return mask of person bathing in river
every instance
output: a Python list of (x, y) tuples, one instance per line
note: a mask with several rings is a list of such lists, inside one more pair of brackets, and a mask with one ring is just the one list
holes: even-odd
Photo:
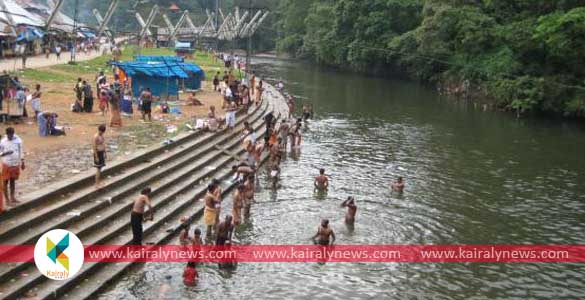
[(329, 220), (325, 219), (321, 221), (321, 223), (316, 234), (311, 238), (315, 244), (322, 245), (322, 246), (333, 245), (335, 241), (335, 235), (332, 229), (329, 225)]
[(270, 173), (270, 177), (272, 181), (273, 187), (274, 188), (276, 188), (278, 183), (281, 170), (279, 165), (277, 162), (273, 162), (271, 166)]
[(282, 141), (281, 147), (285, 148), (284, 149), (284, 152), (286, 152), (288, 138), (290, 126), (287, 119), (284, 119), (280, 124), (278, 132), (279, 132), (279, 136)]
[(219, 224), (217, 228), (216, 245), (217, 246), (227, 245), (231, 245), (231, 241), (234, 228), (233, 224), (232, 223), (232, 217), (231, 215), (227, 215), (224, 221)]
[(281, 160), (281, 156), (282, 154), (280, 150), (280, 145), (282, 142), (281, 138), (277, 138), (275, 143), (270, 146), (269, 159), (271, 165), (274, 164), (279, 165)]
[(247, 177), (244, 184), (245, 185), (244, 196), (244, 217), (247, 217), (246, 218), (250, 216), (250, 211), (251, 207), (254, 197), (255, 179), (254, 174), (251, 174), (247, 176)]
[(325, 174), (325, 169), (321, 168), (319, 171), (320, 173), (320, 175), (316, 177), (314, 183), (315, 189), (322, 190), (327, 190), (329, 185), (329, 181), (327, 176)]
[(255, 171), (253, 168), (242, 162), (242, 163), (238, 165), (234, 165), (231, 170), (235, 173), (234, 176), (234, 181), (239, 181), (246, 177), (247, 175), (255, 173)]
[(291, 149), (297, 148), (300, 147), (302, 138), (300, 128), (301, 130), (302, 124), (302, 120), (300, 117), (294, 125), (293, 125), (289, 131), (290, 140), (291, 142)]
[(194, 286), (197, 284), (198, 272), (197, 273), (195, 262), (188, 262), (183, 274), (183, 281), (184, 285), (189, 286)]
[(206, 232), (206, 237), (210, 238), (212, 235), (212, 230), (215, 228), (216, 224), (217, 215), (219, 206), (221, 202), (219, 198), (216, 195), (219, 188), (215, 182), (209, 184), (206, 195), (204, 197), (205, 206), (204, 211), (204, 215), (203, 219), (207, 229)]
[(233, 225), (236, 226), (240, 225), (242, 222), (242, 208), (244, 207), (244, 203), (245, 185), (241, 184), (237, 186), (237, 188), (233, 195), (233, 207), (232, 211), (233, 217)]
[(303, 107), (302, 118), (305, 123), (309, 120), (312, 116), (311, 110), (309, 106), (305, 104)]
[(189, 232), (190, 228), (189, 219), (187, 216), (183, 216), (180, 220), (180, 224), (181, 232), (180, 230), (179, 240), (181, 245), (184, 246), (191, 244), (192, 244), (192, 240), (189, 236)]
[(402, 193), (404, 189), (404, 182), (402, 177), (398, 177), (398, 179), (393, 183), (391, 187), (393, 192), (395, 192)]
[(347, 200), (344, 201), (341, 205), (342, 208), (347, 207), (347, 211), (345, 219), (346, 224), (353, 224), (355, 220), (355, 218), (357, 211), (357, 205), (355, 204), (355, 200), (354, 198), (350, 196)]

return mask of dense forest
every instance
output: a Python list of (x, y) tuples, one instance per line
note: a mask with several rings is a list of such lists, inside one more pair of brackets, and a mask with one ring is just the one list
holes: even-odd
[[(437, 85), (442, 92), (484, 99), (498, 108), (521, 112), (536, 111), (571, 116), (585, 116), (585, 55), (581, 54), (585, 46), (585, 0), (311, 0), (221, 0), (220, 5), (225, 13), (236, 7), (269, 10), (273, 12), (254, 37), (255, 49), (261, 51), (274, 49), (300, 58), (311, 59), (322, 64), (374, 74), (403, 76)], [(119, 32), (133, 32), (139, 29), (134, 14), (139, 11), (145, 18), (155, 2), (164, 10), (173, 2), (183, 10), (188, 9), (194, 22), (201, 24), (206, 20), (205, 9), (214, 10), (216, 0), (129, 0), (121, 1), (110, 27)], [(91, 10), (96, 7), (104, 14), (110, 1), (96, 0), (79, 0), (79, 19), (90, 24), (95, 22)], [(75, 0), (66, 0), (64, 9), (69, 15), (73, 14)], [(241, 40), (224, 46), (231, 48), (244, 47)], [(175, 22), (181, 14), (165, 11)], [(160, 16), (155, 24), (164, 25)]]
[(326, 65), (347, 68), (363, 72), (382, 74), (386, 73), (406, 75), (411, 78), (436, 84), (444, 91), (455, 93), (475, 91), (499, 108), (520, 112), (535, 111), (574, 116), (585, 116), (585, 0), (367, 0), (283, 0), (279, 2), (277, 24), (278, 31), (277, 50), (300, 57), (312, 59)]

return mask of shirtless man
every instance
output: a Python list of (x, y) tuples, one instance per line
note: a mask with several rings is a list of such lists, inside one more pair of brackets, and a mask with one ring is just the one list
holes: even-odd
[[(142, 245), (143, 226), (142, 225), (143, 221), (153, 219), (153, 208), (151, 204), (150, 196), (151, 192), (152, 192), (150, 188), (146, 188), (141, 191), (140, 196), (134, 201), (133, 208), (131, 214), (131, 224), (133, 236), (132, 245)], [(145, 218), (145, 207), (148, 206), (149, 216)]]
[(101, 124), (98, 128), (98, 132), (94, 136), (92, 144), (93, 150), (94, 166), (96, 167), (95, 184), (97, 186), (99, 186), (101, 179), (101, 171), (104, 166), (105, 168), (106, 152), (106, 146), (105, 139), (104, 135), (106, 130), (106, 126)]
[(292, 119), (294, 114), (295, 108), (295, 101), (293, 97), (291, 96), (289, 96), (288, 101), (289, 114), (288, 117), (290, 119)]
[(140, 95), (142, 116), (143, 121), (146, 121), (146, 116), (148, 116), (148, 120), (152, 122), (152, 113), (151, 115), (152, 109), (152, 94), (150, 88), (146, 88)]
[(244, 128), (242, 131), (242, 138), (244, 139), (250, 136), (253, 142), (255, 142), (255, 138), (254, 129), (253, 129), (248, 121), (245, 121), (244, 124)]
[(184, 246), (190, 244), (192, 244), (192, 240), (189, 235), (190, 228), (189, 219), (187, 216), (183, 216), (180, 220), (180, 231), (179, 240), (181, 245)]
[(233, 217), (233, 226), (237, 226), (241, 224), (242, 217), (242, 213), (241, 212), (244, 205), (244, 199), (245, 187), (243, 184), (239, 184), (237, 188), (233, 195), (233, 207), (232, 211)]
[(272, 180), (273, 186), (273, 188), (276, 188), (279, 180), (279, 177), (281, 170), (278, 163), (277, 162), (273, 162), (271, 166), (270, 172), (270, 176)]
[(333, 245), (335, 241), (335, 235), (333, 231), (329, 225), (329, 220), (325, 219), (323, 219), (319, 227), (317, 232), (312, 238), (312, 240), (316, 243), (314, 244), (323, 245), (321, 246)]
[(249, 81), (250, 83), (250, 90), (252, 95), (255, 95), (256, 91), (256, 79), (255, 70), (254, 72), (253, 70), (252, 75)]
[(236, 123), (236, 117), (238, 109), (235, 101), (230, 101), (226, 110), (225, 121), (226, 126), (226, 130), (231, 131), (235, 127)]
[(242, 163), (238, 165), (234, 165), (231, 170), (235, 173), (234, 180), (237, 181), (241, 180), (241, 179), (246, 177), (247, 175), (255, 173), (255, 170), (244, 163)]
[(220, 181), (214, 178), (213, 180), (212, 178), (212, 183), (217, 186), (217, 188), (214, 193), (214, 195), (219, 202), (219, 204), (216, 204), (216, 208), (217, 212), (216, 217), (216, 230), (219, 223), (219, 219), (221, 210), (222, 196), (223, 191), (220, 185)]
[(320, 175), (315, 178), (314, 185), (316, 189), (321, 190), (327, 190), (329, 185), (328, 177), (325, 174), (325, 169), (321, 168), (323, 169), (320, 169)]
[(216, 193), (219, 188), (215, 182), (211, 182), (213, 183), (209, 184), (207, 192), (203, 199), (205, 203), (204, 216), (204, 223), (207, 228), (206, 233), (206, 237), (210, 238), (212, 234), (212, 231), (216, 225), (216, 221), (217, 217), (218, 209), (221, 202), (216, 195)]
[(290, 123), (289, 125), (288, 120), (284, 119), (281, 123), (279, 127), (279, 135), (282, 140), (283, 148), (284, 146), (284, 151), (286, 151), (287, 145), (287, 140), (288, 142), (287, 136), (288, 138), (290, 127)]
[(249, 175), (249, 177), (248, 175), (244, 184), (245, 185), (244, 196), (244, 217), (247, 218), (250, 216), (250, 212), (251, 206), (252, 203), (254, 198), (255, 178), (253, 174)]
[(302, 126), (302, 119), (299, 118), (294, 125), (290, 128), (289, 133), (291, 144), (291, 149), (293, 149), (296, 147), (300, 146), (301, 142), (301, 134), (300, 130)]
[(402, 177), (398, 177), (398, 178), (392, 185), (392, 191), (400, 193), (402, 193), (404, 189), (404, 184), (403, 179)]
[(349, 198), (342, 203), (341, 207), (346, 207), (348, 208), (345, 219), (346, 223), (350, 224), (354, 224), (355, 218), (357, 211), (357, 207), (355, 203), (355, 199), (354, 198), (350, 196)]
[(227, 214), (224, 221), (219, 224), (217, 230), (216, 242), (216, 246), (226, 245), (227, 244), (231, 244), (232, 235), (233, 233), (234, 227), (232, 223), (232, 216), (228, 215)]
[(303, 105), (302, 114), (303, 121), (306, 122), (310, 119), (311, 115), (310, 109), (308, 105)]
[(281, 140), (277, 139), (277, 142), (270, 146), (269, 159), (271, 165), (275, 163), (275, 164), (279, 165), (280, 163), (280, 158), (281, 154), (280, 149), (280, 141)]

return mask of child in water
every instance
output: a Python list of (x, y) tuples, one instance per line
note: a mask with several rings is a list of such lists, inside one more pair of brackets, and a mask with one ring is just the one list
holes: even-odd
[(194, 262), (188, 262), (187, 265), (184, 270), (183, 277), (183, 283), (187, 286), (195, 286), (197, 283), (198, 273), (196, 269), (195, 264)]

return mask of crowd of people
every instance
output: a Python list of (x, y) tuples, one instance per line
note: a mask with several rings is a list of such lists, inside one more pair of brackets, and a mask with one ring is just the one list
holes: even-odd
[[(258, 136), (250, 123), (244, 122), (240, 138), (245, 155), (243, 160), (232, 166), (233, 178), (231, 182), (235, 187), (231, 194), (232, 206), (227, 208), (224, 205), (224, 192), (220, 180), (214, 179), (208, 184), (205, 194), (201, 200), (204, 204), (202, 221), (205, 229), (203, 234), (201, 228), (195, 228), (192, 232), (190, 224), (191, 220), (187, 216), (180, 218), (180, 228), (179, 241), (182, 246), (198, 247), (205, 244), (209, 245), (224, 246), (231, 245), (235, 229), (243, 225), (250, 216), (254, 201), (256, 181), (260, 163), (263, 155), (267, 156), (267, 166), (269, 177), (276, 189), (281, 171), (280, 167), (282, 159), (287, 152), (297, 150), (301, 145), (301, 133), (303, 125), (312, 117), (312, 107), (305, 105), (299, 118), (294, 119), (294, 110), (286, 116), (279, 115), (275, 116), (271, 111), (263, 117), (262, 136)], [(152, 220), (153, 214), (151, 199), (151, 190), (146, 188), (136, 200), (131, 215), (131, 226), (133, 234), (133, 245), (142, 245), (142, 223), (146, 220)], [(327, 219), (320, 222), (315, 235), (311, 238), (316, 245), (332, 245), (335, 241), (335, 234)], [(347, 210), (344, 222), (350, 225), (355, 222), (358, 207), (353, 197), (349, 197), (340, 205)], [(191, 286), (196, 284), (198, 274), (195, 262), (188, 262), (183, 273), (183, 280), (185, 285)], [(317, 191), (326, 191), (329, 187), (329, 178), (324, 169), (320, 169), (314, 180), (314, 186)], [(252, 95), (233, 93), (231, 97), (226, 97), (226, 108), (233, 104), (239, 107), (244, 104), (244, 98)], [(226, 84), (220, 87), (216, 87), (216, 91), (224, 93), (223, 89), (242, 90), (238, 87), (248, 88), (238, 83), (234, 86), (230, 85), (230, 72), (226, 72), (227, 81), (223, 80)], [(390, 186), (393, 192), (402, 192), (404, 188), (404, 183), (401, 177)], [(294, 109), (295, 103), (294, 97), (288, 96), (288, 106)], [(220, 267), (230, 267), (231, 263), (220, 263)], [(210, 117), (215, 115), (214, 108), (210, 108)], [(228, 210), (224, 217), (220, 218), (222, 210)], [(253, 83), (256, 79), (253, 74), (249, 80)], [(259, 89), (250, 89), (250, 92)], [(227, 127), (230, 122), (226, 121)], [(254, 83), (250, 84), (255, 87)]]

